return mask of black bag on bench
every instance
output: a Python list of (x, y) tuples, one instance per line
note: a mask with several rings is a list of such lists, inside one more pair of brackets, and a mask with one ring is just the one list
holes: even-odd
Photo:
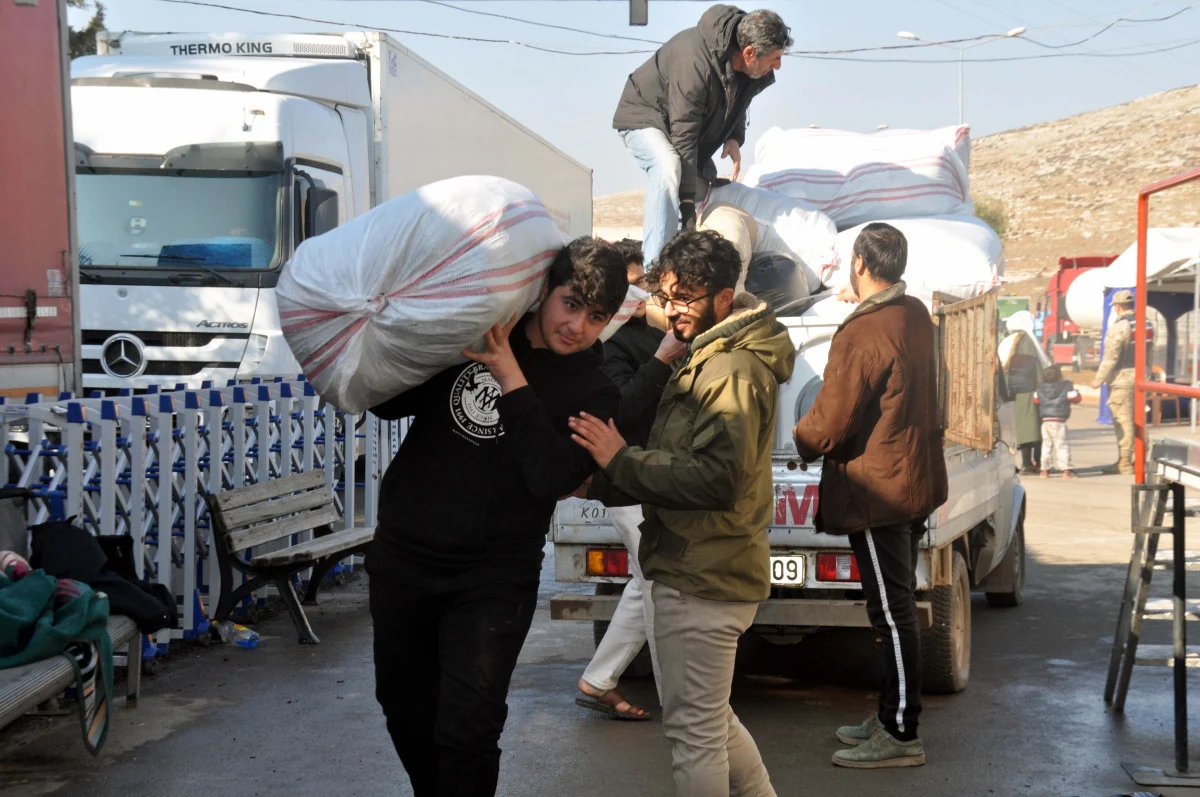
[(133, 560), (132, 538), (127, 535), (107, 535), (96, 537), (67, 521), (51, 521), (32, 528), (32, 553), (30, 564), (57, 578), (70, 578), (85, 583), (108, 596), (111, 615), (126, 615), (135, 622), (141, 633), (146, 634), (178, 626), (178, 608), (174, 596), (166, 586), (136, 578)]

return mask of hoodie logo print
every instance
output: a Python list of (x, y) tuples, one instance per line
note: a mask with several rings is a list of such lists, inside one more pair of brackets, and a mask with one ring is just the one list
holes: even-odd
[(467, 434), (478, 439), (493, 439), (503, 434), (497, 403), (501, 393), (500, 386), (485, 365), (477, 363), (464, 369), (457, 378), (452, 388), (450, 397), (451, 413), (458, 427)]

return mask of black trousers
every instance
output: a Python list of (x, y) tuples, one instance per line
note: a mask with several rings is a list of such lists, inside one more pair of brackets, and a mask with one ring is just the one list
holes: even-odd
[(921, 665), (920, 632), (915, 599), (915, 573), (919, 542), (925, 530), (923, 520), (914, 523), (876, 528), (848, 535), (857, 561), (872, 627), (882, 639), (884, 677), (879, 699), (878, 718), (890, 734), (903, 741), (915, 738), (921, 706)]
[(438, 584), (435, 580), (411, 579), (375, 562), (370, 569), (369, 597), (374, 629), (374, 656), (377, 700), (382, 706), (394, 746), (411, 780), (415, 797), (486, 797), (495, 794), (500, 760), (499, 740), (507, 717), (507, 694), (517, 659), (531, 624), (537, 597), (537, 582), (464, 584), (461, 578)]
[(1033, 443), (1020, 444), (1019, 449), (1021, 453), (1023, 469), (1029, 469), (1040, 468), (1041, 464), (1042, 446), (1041, 441)]

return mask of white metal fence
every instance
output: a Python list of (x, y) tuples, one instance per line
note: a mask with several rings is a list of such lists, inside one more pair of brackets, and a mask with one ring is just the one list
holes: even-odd
[(24, 402), (0, 399), (0, 448), (4, 453), (7, 485), (30, 488), (35, 496), (28, 508), (30, 525), (68, 516), (95, 534), (127, 534), (132, 537), (139, 576), (168, 585), (179, 600), (182, 628), (158, 636), (159, 643), (205, 631), (205, 617), (199, 611), (200, 601), (217, 594), (215, 555), (209, 539), (210, 523), (202, 495), (310, 470), (323, 470), (343, 516), (343, 527), (375, 525), (380, 480), (402, 437), (401, 422), (381, 422), (371, 414), (347, 415), (321, 399), (306, 380), (279, 378), (274, 381), (188, 389), (184, 385), (134, 396), (129, 390), (110, 397), (76, 398), (68, 394), (53, 398), (31, 394)]

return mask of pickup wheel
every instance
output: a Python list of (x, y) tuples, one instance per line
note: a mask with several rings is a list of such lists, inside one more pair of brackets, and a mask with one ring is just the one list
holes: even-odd
[(1012, 540), (1001, 566), (1011, 574), (1011, 589), (1007, 591), (984, 593), (988, 604), (993, 607), (1014, 607), (1023, 603), (1023, 591), (1026, 577), (1024, 521), (1025, 517), (1025, 504), (1022, 502)]
[(923, 691), (931, 693), (955, 693), (963, 690), (969, 681), (971, 645), (971, 617), (970, 586), (966, 561), (957, 549), (953, 554), (951, 584), (936, 587), (929, 593), (932, 605), (933, 625), (922, 634), (922, 669)]
[[(653, 667), (648, 644), (644, 644), (639, 652), (623, 673), (624, 677), (639, 678), (653, 676)], [(609, 583), (597, 583), (595, 589), (595, 595), (608, 595), (619, 594), (624, 591), (622, 586)], [(610, 624), (603, 621), (595, 621), (593, 625), (593, 635), (594, 645), (598, 648)]]

